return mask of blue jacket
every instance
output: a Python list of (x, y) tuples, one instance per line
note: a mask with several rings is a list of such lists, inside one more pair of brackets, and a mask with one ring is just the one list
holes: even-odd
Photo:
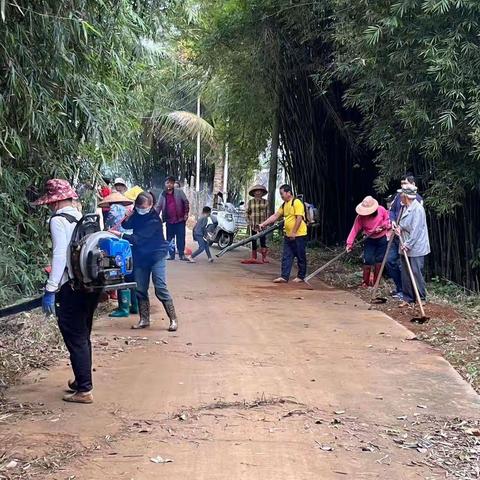
[(123, 228), (127, 230), (133, 230), (133, 234), (123, 234), (122, 238), (126, 239), (131, 243), (134, 263), (138, 265), (150, 265), (167, 255), (168, 249), (168, 243), (164, 237), (162, 221), (156, 211), (152, 208), (149, 213), (142, 215), (135, 211), (131, 216), (122, 222)]

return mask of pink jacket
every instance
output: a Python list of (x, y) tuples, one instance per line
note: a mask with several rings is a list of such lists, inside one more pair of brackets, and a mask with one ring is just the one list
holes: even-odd
[[(388, 211), (383, 207), (379, 205), (377, 215), (373, 217), (357, 215), (350, 233), (347, 239), (347, 246), (352, 246), (357, 236), (360, 232), (364, 232), (368, 236), (375, 239), (380, 238), (386, 235), (388, 230), (391, 228), (391, 224)], [(383, 227), (382, 232), (374, 232), (379, 227)]]

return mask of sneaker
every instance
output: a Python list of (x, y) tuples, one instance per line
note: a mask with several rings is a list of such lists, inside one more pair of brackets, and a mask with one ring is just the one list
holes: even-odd
[(305, 280), (298, 277), (295, 278), (291, 281), (294, 283), (303, 283), (304, 281)]
[(93, 403), (93, 395), (91, 391), (87, 392), (75, 392), (72, 394), (68, 394), (64, 396), (63, 397), (63, 401), (71, 403), (76, 403), (89, 404)]
[(391, 295), (392, 297), (392, 299), (402, 301), (403, 299), (403, 295), (400, 291), (399, 293), (395, 293)]
[(287, 283), (287, 280), (282, 277), (279, 277), (274, 280), (273, 279), (273, 283)]
[(189, 263), (196, 263), (196, 261), (191, 257), (187, 257), (183, 259), (181, 259)]
[(209, 264), (210, 263), (213, 263), (215, 261), (213, 260), (215, 259), (212, 258), (208, 259)]

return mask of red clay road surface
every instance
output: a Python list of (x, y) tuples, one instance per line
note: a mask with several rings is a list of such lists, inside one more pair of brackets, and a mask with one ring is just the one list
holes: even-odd
[[(38, 457), (27, 472), (35, 478), (96, 480), (205, 479), (299, 480), (304, 479), (385, 479), (392, 480), (445, 478), (445, 471), (423, 464), (430, 453), (414, 444), (425, 430), (449, 417), (479, 418), (480, 398), (433, 348), (412, 339), (413, 334), (382, 313), (368, 310), (368, 306), (356, 297), (317, 282), (313, 291), (301, 287), (270, 284), (278, 269), (278, 265), (244, 266), (238, 263), (246, 251), (229, 254), (211, 265), (202, 257), (197, 264), (169, 263), (168, 280), (180, 318), (179, 332), (169, 335), (161, 306), (155, 301), (152, 328), (139, 333), (128, 329), (137, 318), (115, 320), (100, 317), (95, 326), (95, 405), (67, 405), (60, 400), (69, 372), (67, 362), (48, 372), (36, 372), (9, 393), (11, 399), (23, 402), (42, 402), (43, 413), (0, 424), (0, 441), (9, 455), (22, 461)], [(170, 459), (172, 463), (154, 463), (151, 459)]]

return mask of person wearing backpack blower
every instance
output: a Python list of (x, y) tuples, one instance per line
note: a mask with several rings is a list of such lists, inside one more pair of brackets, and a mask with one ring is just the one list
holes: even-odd
[(68, 258), (69, 245), (76, 226), (82, 215), (73, 205), (73, 201), (79, 197), (66, 179), (51, 179), (46, 182), (46, 193), (32, 204), (36, 206), (47, 205), (53, 214), (50, 220), (50, 229), (52, 241), (52, 253), (51, 268), (42, 301), (42, 308), (44, 313), (57, 316), (58, 325), (66, 346), (69, 352), (71, 364), (75, 379), (67, 382), (70, 393), (64, 396), (63, 401), (87, 404), (93, 403), (92, 362), (92, 350), (90, 338), (94, 313), (97, 307), (99, 299), (99, 293), (90, 293), (80, 290), (73, 290), (69, 280), (71, 276), (69, 271)]
[(110, 232), (129, 241), (132, 246), (134, 267), (134, 277), (137, 284), (136, 293), (138, 298), (140, 318), (137, 325), (132, 326), (133, 330), (150, 327), (150, 302), (148, 294), (150, 280), (152, 276), (156, 295), (164, 307), (170, 322), (168, 330), (173, 333), (178, 327), (178, 322), (173, 301), (166, 284), (166, 260), (169, 244), (164, 238), (162, 221), (154, 208), (154, 199), (150, 193), (140, 193), (135, 200), (135, 207), (131, 215), (122, 222), (122, 227), (126, 230), (133, 230), (132, 235), (112, 230)]
[(298, 283), (303, 282), (305, 278), (307, 270), (306, 248), (307, 230), (307, 225), (305, 219), (305, 207), (302, 200), (294, 196), (290, 186), (285, 184), (280, 187), (280, 196), (284, 202), (278, 211), (258, 226), (262, 230), (267, 226), (272, 224), (282, 218), (284, 219), (284, 241), (281, 270), (281, 276), (274, 280), (274, 283), (288, 283), (294, 260), (296, 257), (298, 266), (298, 273), (293, 282)]

